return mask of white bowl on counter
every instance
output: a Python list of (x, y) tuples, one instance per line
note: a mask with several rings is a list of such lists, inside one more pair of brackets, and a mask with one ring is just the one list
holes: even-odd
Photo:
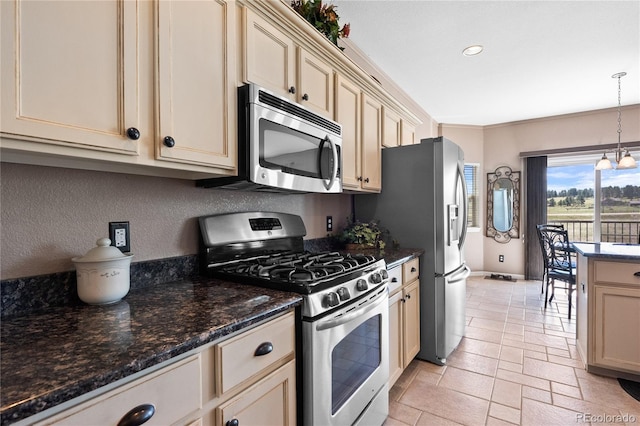
[(84, 257), (77, 257), (70, 259), (75, 263), (77, 274), (77, 289), (79, 298), (85, 303), (96, 305), (115, 303), (128, 294), (130, 287), (130, 266), (133, 254), (124, 255), (119, 249), (111, 245), (111, 240), (107, 238), (97, 239), (97, 246), (88, 251)]

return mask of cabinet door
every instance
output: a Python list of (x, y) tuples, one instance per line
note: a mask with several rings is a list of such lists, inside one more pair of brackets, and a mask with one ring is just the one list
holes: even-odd
[(359, 189), (361, 180), (361, 154), (360, 133), (361, 117), (360, 110), (361, 106), (360, 99), (360, 89), (349, 80), (338, 74), (336, 80), (336, 93), (335, 120), (342, 125), (342, 152), (343, 162), (341, 172), (344, 189)]
[(640, 289), (629, 287), (616, 287), (609, 285), (593, 285), (594, 292), (589, 296), (594, 298), (594, 355), (593, 360), (595, 365), (621, 370), (640, 373)]
[(298, 102), (321, 115), (329, 118), (333, 118), (334, 101), (334, 73), (333, 68), (302, 48), (299, 48), (298, 75), (298, 83), (297, 88)]
[(401, 141), (401, 120), (399, 115), (389, 108), (383, 107), (382, 138), (382, 146), (387, 147), (395, 147), (400, 145)]
[(419, 280), (417, 280), (406, 286), (403, 290), (405, 303), (404, 304), (404, 355), (404, 367), (406, 368), (418, 353), (420, 348), (420, 325)]
[(236, 419), (239, 425), (245, 426), (284, 425), (295, 426), (296, 416), (295, 370), (295, 362), (291, 361), (242, 393), (216, 409), (216, 425), (223, 426)]
[(233, 35), (230, 26), (235, 8), (223, 0), (208, 0), (204, 1), (161, 1), (156, 3), (158, 59), (157, 82), (157, 100), (159, 104), (158, 133), (156, 140), (157, 159), (230, 168), (235, 167), (236, 161), (235, 123), (236, 119), (235, 62), (233, 56), (234, 45), (229, 38)]
[(402, 373), (404, 368), (403, 354), (404, 346), (403, 333), (404, 335), (402, 316), (403, 304), (404, 300), (402, 291), (400, 290), (390, 297), (389, 302), (389, 387), (390, 389)]
[(363, 93), (362, 98), (362, 172), (363, 179), (362, 184), (362, 189), (372, 192), (379, 192), (381, 188), (381, 136), (382, 106), (377, 100)]
[(134, 127), (144, 134), (152, 129), (139, 129), (138, 56), (138, 6), (136, 1), (1, 1), (2, 66), (1, 129), (4, 136), (28, 136), (47, 143), (129, 154), (138, 154), (138, 141), (127, 138), (127, 128)]
[(415, 126), (411, 124), (403, 119), (401, 122), (401, 145), (410, 145), (415, 143)]
[(286, 96), (295, 101), (297, 97), (290, 91), (295, 92), (295, 45), (289, 37), (253, 12), (245, 7), (243, 11), (244, 15), (244, 33), (245, 37), (244, 56), (244, 81), (255, 83), (282, 96)]

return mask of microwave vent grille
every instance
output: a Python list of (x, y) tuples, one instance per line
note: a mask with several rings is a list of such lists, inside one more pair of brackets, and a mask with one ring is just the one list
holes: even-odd
[(294, 104), (272, 95), (263, 91), (259, 91), (259, 101), (265, 104), (281, 110), (315, 124), (337, 135), (341, 135), (342, 134), (340, 125), (315, 114)]

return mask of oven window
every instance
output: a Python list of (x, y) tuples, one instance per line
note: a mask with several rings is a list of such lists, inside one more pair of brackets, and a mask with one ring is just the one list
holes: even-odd
[[(323, 143), (323, 140), (265, 119), (260, 119), (260, 149), (259, 162), (262, 167), (281, 170), (286, 173), (314, 178), (327, 179), (331, 177), (334, 166), (334, 161), (329, 143)], [(337, 147), (338, 154), (341, 147)]]
[(354, 392), (367, 380), (380, 364), (381, 360), (381, 314), (367, 320), (342, 339), (333, 350), (331, 362), (332, 370), (332, 414), (335, 414)]

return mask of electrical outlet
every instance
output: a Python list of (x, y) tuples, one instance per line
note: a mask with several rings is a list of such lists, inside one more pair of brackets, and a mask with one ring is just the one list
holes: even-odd
[(130, 252), (130, 239), (129, 222), (109, 222), (109, 237), (111, 241), (111, 245), (116, 247), (122, 252)]
[(499, 255), (499, 262), (504, 262), (504, 255)]
[(332, 231), (333, 227), (332, 216), (326, 216), (326, 231), (328, 232)]

